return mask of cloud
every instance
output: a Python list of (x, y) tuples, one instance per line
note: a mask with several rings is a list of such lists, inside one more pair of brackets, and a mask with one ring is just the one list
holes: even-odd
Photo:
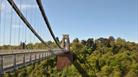
[(34, 9), (39, 8), (35, 5), (23, 4), (22, 3), (21, 8), (22, 10), (29, 9)]
[[(39, 7), (38, 6), (33, 4), (21, 4), (21, 5), (16, 3), (17, 7), (20, 9), (21, 6), (21, 10), (24, 11), (27, 9), (29, 12), (31, 9), (35, 9)], [(12, 9), (10, 4), (7, 3), (9, 2), (2, 2), (4, 3), (0, 4), (0, 12), (6, 12), (4, 11), (9, 12), (10, 12), (11, 8)]]
[(15, 24), (13, 24), (12, 27), (13, 29), (17, 29), (22, 28), (23, 25)]

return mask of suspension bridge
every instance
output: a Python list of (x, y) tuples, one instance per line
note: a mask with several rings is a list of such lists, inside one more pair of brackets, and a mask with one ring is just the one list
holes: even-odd
[[(23, 6), (23, 0), (0, 0), (0, 71), (1, 77), (4, 72), (17, 70), (18, 68), (29, 65), (36, 62), (46, 59), (47, 59), (53, 56), (57, 56), (57, 66), (60, 70), (61, 69), (65, 66), (69, 65), (73, 59), (72, 60), (72, 56), (70, 52), (70, 48), (69, 35), (65, 34), (61, 42), (56, 38), (54, 33), (48, 20), (47, 16), (45, 12), (45, 8), (44, 8), (41, 0), (32, 0), (32, 2), (36, 3), (35, 7), (31, 2), (30, 5)], [(54, 41), (56, 45), (55, 47), (51, 47), (48, 43), (45, 38), (47, 37), (45, 33), (46, 33), (46, 28), (47, 30)], [(33, 43), (32, 44), (38, 43), (36, 42), (41, 42), (43, 47), (44, 48), (39, 48), (35, 49), (27, 47), (27, 44)], [(30, 8), (37, 7), (37, 8), (32, 11), (29, 11), (26, 7)], [(36, 20), (38, 20), (38, 15), (40, 16), (39, 18), (42, 18), (40, 22)], [(38, 13), (35, 13), (35, 10), (37, 10)], [(64, 61), (67, 63), (62, 63)], [(42, 22), (43, 20), (43, 24), (41, 24)]]

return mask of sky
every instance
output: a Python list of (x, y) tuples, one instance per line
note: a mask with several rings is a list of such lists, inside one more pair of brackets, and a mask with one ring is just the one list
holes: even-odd
[[(83, 39), (105, 37), (114, 36), (115, 38), (120, 37), (127, 40), (127, 41), (138, 42), (138, 0), (42, 0), (45, 10), (46, 13), (52, 28), (56, 36), (57, 36), (61, 39), (62, 38), (62, 34), (69, 34), (71, 40), (75, 38)], [(36, 4), (35, 0), (21, 0), (21, 10), (25, 16), (25, 14), (27, 14), (26, 16), (29, 22), (38, 26), (33, 26), (40, 34), (45, 40), (50, 40), (52, 39), (46, 27), (37, 5)], [(6, 8), (3, 8), (1, 12), (2, 15), (1, 20), (2, 18), (1, 29), (1, 36), (3, 36), (2, 29), (3, 29), (2, 25), (4, 25), (4, 19), (7, 13), (7, 23), (6, 24), (7, 26), (12, 22), (13, 33), (12, 34), (14, 40), (15, 36), (18, 39), (14, 34), (15, 33), (19, 34), (18, 31), (20, 27), (23, 31), (24, 26), (20, 26), (16, 23), (20, 21), (20, 25), (24, 25), (23, 23), (15, 13), (13, 10), (13, 18), (10, 11), (8, 14), (8, 12), (11, 9), (7, 2), (3, 2), (3, 7), (5, 3), (8, 9), (9, 7), (9, 10), (3, 10)], [(20, 0), (16, 0), (16, 4), (20, 7)], [(34, 38), (30, 31), (30, 35), (32, 35), (32, 37), (30, 37), (30, 40)], [(22, 37), (26, 37), (24, 35), (24, 31)], [(29, 29), (27, 33), (29, 36)], [(6, 34), (8, 36), (10, 32)], [(10, 20), (12, 17), (13, 21)], [(1, 38), (1, 42), (3, 42), (2, 40)], [(36, 40), (38, 39), (33, 39)]]

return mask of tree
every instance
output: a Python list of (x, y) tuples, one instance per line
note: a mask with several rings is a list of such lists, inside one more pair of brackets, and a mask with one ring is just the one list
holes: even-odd
[[(73, 76), (81, 77), (81, 72), (80, 74), (76, 68), (75, 68), (78, 64), (74, 66), (74, 65), (76, 62), (79, 63), (82, 68), (80, 69), (86, 71), (90, 77), (138, 77), (138, 44), (133, 42), (127, 42), (123, 39), (119, 38), (117, 40), (113, 39), (115, 38), (111, 36), (108, 38), (100, 38), (95, 40), (92, 38), (88, 38), (90, 39), (80, 41), (78, 38), (74, 39), (72, 43), (71, 44), (71, 49), (75, 55), (77, 59), (78, 60), (74, 60), (75, 63), (74, 62), (71, 66), (59, 71), (56, 70), (56, 61), (55, 57), (35, 64), (34, 65), (33, 67), (30, 67), (24, 70), (22, 70), (13, 74), (7, 74), (6, 76), (14, 77), (21, 76), (25, 75), (29, 77), (66, 77), (64, 76), (71, 77), (75, 77)], [(28, 47), (32, 48), (36, 48), (38, 49), (46, 47), (41, 43), (37, 43), (35, 44), (28, 44)], [(55, 44), (54, 42), (50, 41), (46, 42), (53, 47)], [(96, 46), (95, 50), (91, 50), (93, 49), (95, 45), (97, 45)], [(11, 46), (8, 46), (4, 48), (7, 48)], [(12, 46), (12, 47), (16, 48), (16, 46)]]
[(82, 45), (86, 46), (87, 43), (86, 40), (82, 40), (81, 43)]
[(26, 45), (27, 49), (33, 49), (33, 45), (34, 44), (30, 43)]
[(77, 38), (75, 39), (74, 39), (72, 43), (80, 43), (79, 39)]
[(93, 38), (89, 38), (87, 41), (87, 45), (86, 43), (87, 47), (93, 48), (94, 44), (94, 42)]
[(108, 40), (111, 42), (111, 41), (115, 41), (115, 38), (113, 36), (109, 36)]
[(126, 45), (126, 41), (124, 39), (118, 38), (117, 38), (115, 43), (117, 43), (115, 44), (119, 47), (125, 47)]

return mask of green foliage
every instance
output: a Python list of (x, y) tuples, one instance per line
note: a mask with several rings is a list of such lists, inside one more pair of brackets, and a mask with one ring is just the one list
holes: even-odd
[(18, 77), (27, 77), (27, 71), (26, 73), (27, 70), (26, 69), (22, 69), (18, 75)]
[[(133, 42), (128, 42), (125, 40), (120, 38), (114, 39), (115, 38), (111, 36), (108, 38), (100, 38), (95, 40), (92, 38), (87, 39), (89, 40), (84, 40), (80, 41), (78, 38), (74, 39), (72, 43), (71, 44), (71, 50), (75, 55), (74, 59), (75, 59), (71, 66), (64, 69), (60, 71), (57, 71), (56, 66), (56, 58), (52, 58), (30, 66), (22, 69), (19, 69), (17, 72), (13, 73), (7, 73), (3, 76), (6, 77), (82, 77), (84, 72), (90, 76), (91, 77), (138, 77), (138, 44)], [(41, 43), (37, 43), (35, 44), (28, 44), (27, 47), (30, 48), (44, 48), (42, 44)], [(49, 41), (48, 43), (52, 46), (55, 47), (55, 45), (53, 42)], [(6, 46), (5, 46), (6, 48), (8, 47)], [(78, 64), (78, 65), (76, 64), (77, 62)]]
[(5, 77), (11, 77), (13, 76), (9, 73), (5, 73), (4, 76)]

